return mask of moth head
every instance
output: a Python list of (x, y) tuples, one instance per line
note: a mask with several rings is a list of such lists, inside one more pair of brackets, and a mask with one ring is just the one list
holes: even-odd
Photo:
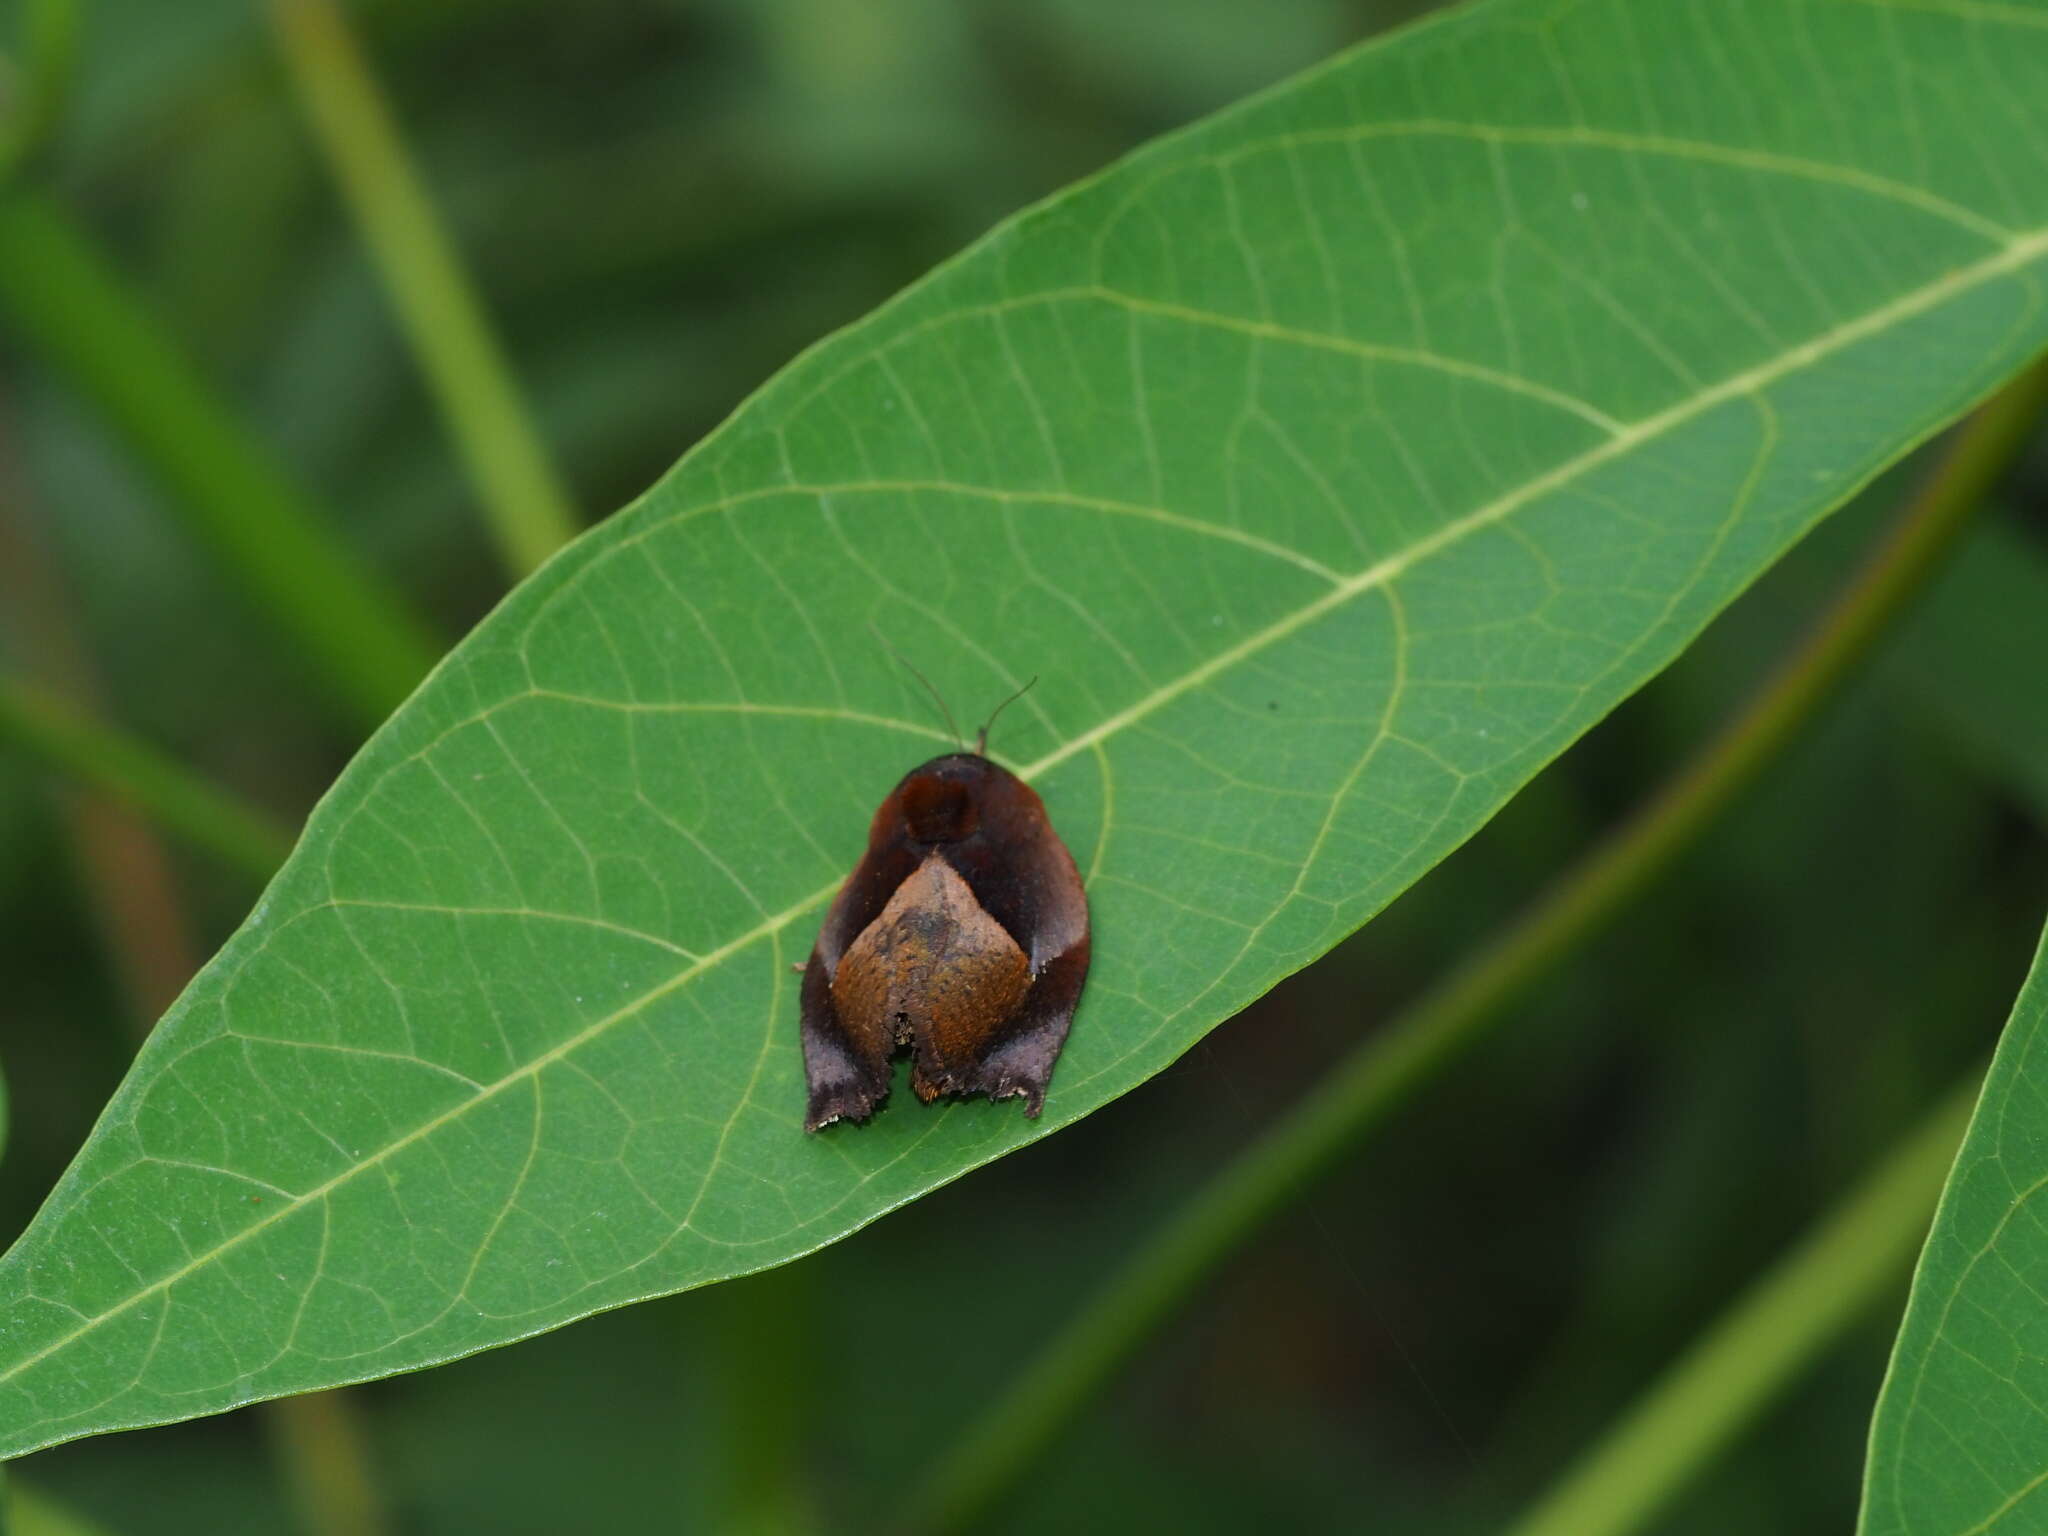
[(902, 785), (898, 795), (904, 824), (912, 842), (935, 845), (960, 842), (973, 834), (980, 824), (980, 792), (990, 766), (979, 754), (959, 753), (935, 759), (913, 772)]

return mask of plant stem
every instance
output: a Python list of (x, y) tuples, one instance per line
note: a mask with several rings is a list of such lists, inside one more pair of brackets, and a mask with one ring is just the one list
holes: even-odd
[(107, 1529), (72, 1510), (69, 1506), (42, 1493), (32, 1486), (25, 1486), (17, 1475), (9, 1475), (5, 1488), (6, 1518), (4, 1529), (7, 1536), (108, 1536)]
[(0, 735), (144, 812), (180, 836), (265, 882), (290, 852), (294, 837), (281, 823), (240, 803), (149, 744), (103, 725), (18, 682), (0, 676)]
[(1745, 1292), (1512, 1529), (1509, 1536), (1618, 1536), (1638, 1528), (1872, 1302), (1887, 1291), (1924, 1241), (1934, 1208), (1973, 1110), (1982, 1077), (1981, 1068), (1950, 1092), (1850, 1194)]
[(296, 1509), (300, 1529), (309, 1536), (382, 1536), (389, 1528), (382, 1495), (372, 1476), (374, 1461), (360, 1408), (360, 1396), (344, 1387), (283, 1398), (262, 1405), (262, 1418), (287, 1493)]
[(37, 193), (0, 190), (0, 311), (92, 402), (183, 513), (192, 531), (260, 609), (298, 644), (331, 692), (366, 727), (380, 723), (429, 670), (437, 649), (398, 599), (347, 549), (66, 217)]
[(1953, 435), (1936, 468), (1820, 621), (1753, 699), (1643, 805), (1557, 880), (1515, 921), (1408, 1009), (1351, 1052), (1311, 1094), (1170, 1217), (1022, 1370), (1007, 1389), (941, 1458), (912, 1499), (912, 1530), (950, 1531), (965, 1527), (1005, 1493), (1127, 1356), (1250, 1234), (1497, 1024), (1509, 1004), (1557, 967), (1659, 876), (1794, 737), (1930, 576), (1972, 510), (2023, 443), (2048, 400), (2048, 364), (2037, 364), (1988, 402)]
[(522, 405), (511, 371), (474, 290), (403, 143), (397, 124), (341, 9), (330, 0), (270, 0), (269, 15), (314, 129), (372, 254), (495, 535), (502, 558), (515, 578), (527, 573), (575, 535), (575, 521), (567, 495)]
[(20, 64), (11, 83), (13, 99), (4, 121), (0, 121), (0, 179), (7, 177), (38, 152), (49, 135), (67, 97), (78, 49), (78, 9), (76, 0), (26, 0), (18, 9), (18, 36), (14, 41)]
[(689, 1296), (688, 1306), (697, 1325), (692, 1356), (719, 1409), (712, 1437), (711, 1482), (701, 1493), (699, 1509), (706, 1527), (730, 1536), (810, 1536), (824, 1528), (812, 1496), (804, 1435), (816, 1327), (815, 1275), (807, 1266), (780, 1266)]

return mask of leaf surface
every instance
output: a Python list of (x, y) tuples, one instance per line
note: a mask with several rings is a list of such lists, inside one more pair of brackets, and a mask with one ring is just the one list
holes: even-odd
[(2001, 1039), (1916, 1271), (1908, 1307), (1874, 1421), (1859, 1530), (1865, 1536), (1981, 1536), (2038, 1531), (2048, 1525), (2048, 1312), (2040, 1279), (2048, 1270), (2048, 1226), (2043, 1219), (2043, 1193), (2048, 1190), (2048, 934), (2042, 944)]
[[(256, 912), (164, 1020), (49, 1205), (0, 1267), (0, 1453), (421, 1365), (797, 1256), (1128, 1091), (1284, 975), (1320, 956), (1468, 836), (1539, 768), (1660, 666), (1819, 516), (2048, 341), (2039, 283), (2048, 265), (2048, 38), (2033, 7), (1629, 2), (1485, 5), (1358, 52), (1161, 144), (1020, 218), (777, 378), (638, 503), (543, 568), (458, 648), (340, 778)], [(875, 623), (972, 716), (1035, 672), (1045, 680), (1004, 718), (994, 750), (1036, 782), (1090, 883), (1097, 958), (1041, 1123), (985, 1102), (924, 1109), (902, 1092), (870, 1127), (804, 1136), (794, 975), (875, 804), (904, 770), (946, 744), (870, 627)]]

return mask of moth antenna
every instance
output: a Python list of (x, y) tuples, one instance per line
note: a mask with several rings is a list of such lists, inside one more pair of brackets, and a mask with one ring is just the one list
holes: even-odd
[(989, 733), (996, 719), (1008, 705), (1020, 698), (1036, 684), (1038, 677), (1034, 675), (1028, 682), (1002, 701), (990, 715), (978, 732), (976, 748), (976, 755), (985, 756), (985, 748)]
[(919, 681), (936, 703), (958, 747), (965, 751), (965, 742), (957, 724), (942, 696), (926, 676), (907, 659), (886, 637), (875, 624), (870, 623), (869, 628), (881, 645)]

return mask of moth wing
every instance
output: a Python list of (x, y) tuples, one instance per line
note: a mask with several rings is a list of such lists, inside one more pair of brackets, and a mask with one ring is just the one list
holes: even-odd
[(832, 998), (831, 984), (844, 953), (873, 922), (918, 861), (899, 839), (871, 845), (841, 888), (826, 916), (805, 969), (800, 996), (801, 1036), (808, 1091), (805, 1130), (813, 1132), (839, 1119), (862, 1121), (869, 1118), (889, 1092), (893, 1036), (874, 1028), (855, 1028), (842, 1018)]
[(1025, 1115), (1037, 1118), (1058, 1056), (1063, 1048), (1089, 967), (1091, 943), (1085, 891), (1076, 863), (1046, 816), (1036, 793), (1013, 779), (1016, 795), (1009, 813), (986, 824), (982, 848), (954, 863), (978, 903), (1008, 932), (1030, 959), (1031, 983), (1018, 1010), (991, 1031), (982, 1048), (964, 1063), (948, 1064), (943, 1072), (919, 1071), (916, 1087), (923, 1098), (942, 1092), (1025, 1098)]

